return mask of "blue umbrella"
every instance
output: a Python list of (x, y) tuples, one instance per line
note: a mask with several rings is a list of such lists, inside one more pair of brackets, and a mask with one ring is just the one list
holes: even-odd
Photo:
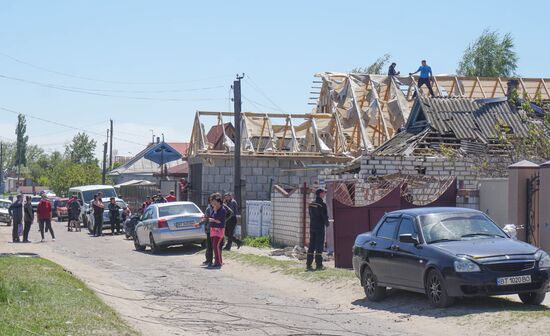
[(154, 162), (160, 165), (163, 165), (169, 162), (175, 161), (182, 158), (182, 155), (171, 146), (164, 142), (159, 142), (161, 143), (156, 144), (152, 147), (145, 153), (144, 158)]

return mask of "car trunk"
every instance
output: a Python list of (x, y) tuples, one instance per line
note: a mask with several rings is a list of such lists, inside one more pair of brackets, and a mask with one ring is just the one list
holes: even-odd
[(162, 217), (167, 220), (169, 229), (172, 230), (182, 230), (192, 228), (197, 224), (201, 223), (202, 215), (198, 214), (191, 214), (187, 215), (177, 215)]

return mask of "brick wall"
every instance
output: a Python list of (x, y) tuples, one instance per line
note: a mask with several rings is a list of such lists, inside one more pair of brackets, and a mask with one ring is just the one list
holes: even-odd
[[(282, 193), (275, 187), (272, 192), (272, 237), (273, 241), (276, 245), (289, 246), (293, 246), (298, 245), (303, 246), (303, 205), (303, 194), (299, 189), (289, 195)], [(309, 215), (307, 210), (306, 213), (306, 240), (309, 239)], [(306, 198), (306, 211), (307, 209), (307, 205), (314, 197), (314, 193), (309, 192)]]
[(511, 163), (508, 158), (496, 157), (491, 157), (483, 158), (487, 164), (493, 167), (498, 167), (504, 169), (482, 169), (480, 158), (472, 158), (468, 157), (460, 158), (430, 157), (412, 157), (390, 156), (376, 156), (366, 155), (362, 157), (361, 164), (360, 178), (365, 179), (372, 175), (384, 175), (401, 172), (401, 173), (414, 175), (419, 174), (419, 170), (425, 170), (425, 175), (432, 176), (455, 176), (458, 181), (458, 185), (467, 189), (478, 189), (479, 178), (484, 177), (499, 177), (506, 176), (506, 167)]

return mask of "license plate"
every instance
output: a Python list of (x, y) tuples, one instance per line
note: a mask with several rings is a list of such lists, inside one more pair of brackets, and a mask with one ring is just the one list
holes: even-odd
[(531, 277), (530, 275), (525, 275), (523, 276), (519, 276), (507, 277), (497, 278), (497, 285), (500, 286), (513, 285), (530, 283), (532, 282)]

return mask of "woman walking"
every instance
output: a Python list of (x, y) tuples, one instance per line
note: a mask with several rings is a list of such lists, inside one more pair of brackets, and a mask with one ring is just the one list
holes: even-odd
[(51, 233), (52, 241), (55, 241), (55, 237), (53, 229), (51, 225), (52, 212), (52, 208), (51, 204), (46, 195), (47, 194), (42, 194), (42, 198), (37, 207), (37, 214), (42, 241), (41, 239), (41, 243), (45, 241), (44, 236), (44, 228)]
[(31, 202), (32, 198), (31, 196), (26, 196), (26, 202), (24, 205), (24, 222), (23, 239), (23, 243), (31, 243), (28, 239), (29, 231), (30, 233), (31, 226), (34, 220), (34, 213)]
[(219, 269), (223, 264), (221, 246), (224, 234), (226, 211), (223, 205), (222, 198), (218, 195), (213, 195), (211, 198), (210, 204), (212, 208), (211, 212), (209, 216), (205, 216), (205, 220), (207, 220), (210, 227), (210, 237), (215, 259), (215, 264), (210, 268), (215, 268)]

